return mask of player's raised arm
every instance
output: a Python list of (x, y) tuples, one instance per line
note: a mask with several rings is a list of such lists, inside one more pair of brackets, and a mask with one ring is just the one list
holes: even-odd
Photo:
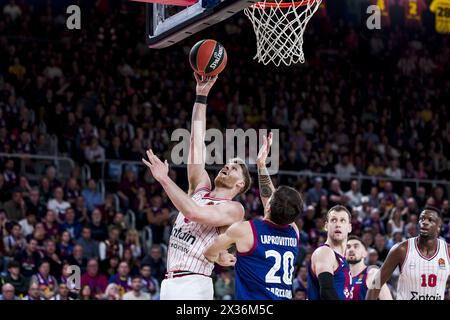
[(269, 133), (269, 137), (263, 136), (263, 144), (259, 152), (256, 160), (258, 171), (258, 177), (260, 193), (261, 201), (265, 209), (268, 201), (275, 190), (275, 188), (272, 182), (268, 171), (266, 165), (266, 160), (271, 148), (272, 142), (272, 133)]
[(231, 201), (212, 206), (200, 206), (192, 200), (190, 196), (188, 195), (172, 181), (168, 175), (169, 169), (167, 159), (164, 163), (149, 149), (147, 153), (149, 161), (142, 159), (143, 163), (150, 169), (154, 178), (161, 184), (169, 198), (177, 209), (182, 212), (186, 218), (195, 222), (216, 227), (227, 226), (243, 219), (244, 213), (244, 207), (238, 202)]
[(399, 266), (403, 261), (406, 255), (406, 241), (397, 246), (393, 247), (390, 251), (387, 257), (380, 270), (377, 271), (372, 280), (368, 285), (368, 291), (366, 296), (366, 300), (377, 300), (379, 297), (381, 289), (389, 279), (397, 266)]
[(205, 168), (206, 147), (205, 145), (206, 123), (206, 102), (209, 92), (217, 79), (217, 77), (207, 78), (202, 79), (200, 75), (194, 73), (197, 82), (196, 91), (196, 101), (194, 105), (191, 122), (191, 131), (190, 144), (187, 169), (189, 184), (189, 195), (192, 195), (196, 189), (203, 187), (211, 188), (211, 182)]
[(333, 277), (334, 271), (336, 268), (336, 260), (335, 255), (332, 249), (328, 247), (324, 246), (314, 251), (314, 252), (311, 258), (313, 271), (317, 276), (320, 288), (320, 296), (322, 300), (339, 300), (338, 294), (334, 285)]

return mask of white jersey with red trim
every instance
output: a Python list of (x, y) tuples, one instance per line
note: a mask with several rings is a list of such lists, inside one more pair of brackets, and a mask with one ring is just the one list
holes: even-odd
[(418, 247), (418, 236), (407, 240), (407, 251), (405, 259), (401, 267), (401, 271), (398, 283), (397, 294), (397, 300), (443, 300), (445, 295), (445, 291), (447, 280), (450, 274), (450, 258), (446, 241), (442, 239), (437, 239), (437, 247), (434, 255), (428, 258), (422, 255)]
[[(220, 233), (219, 228), (190, 221), (180, 212), (179, 212), (170, 236), (168, 252), (167, 267), (167, 272), (186, 271), (210, 276), (214, 267), (214, 263), (209, 262), (203, 255), (204, 250), (218, 237)], [(201, 188), (193, 194), (192, 198), (199, 206), (215, 205), (226, 202), (231, 200), (214, 198), (209, 196), (210, 190), (206, 188)]]

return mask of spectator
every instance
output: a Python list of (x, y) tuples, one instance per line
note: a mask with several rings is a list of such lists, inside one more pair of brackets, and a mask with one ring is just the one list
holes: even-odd
[[(105, 276), (99, 273), (99, 267), (97, 259), (90, 259), (87, 264), (87, 272), (81, 276), (81, 287), (89, 286), (91, 293), (91, 298), (102, 299), (104, 295), (103, 295), (108, 285), (108, 282)], [(81, 291), (82, 296), (85, 296), (85, 291)]]
[(13, 260), (12, 260), (8, 263), (7, 268), (7, 273), (5, 277), (4, 278), (4, 282), (7, 283), (11, 284), (14, 288), (16, 294), (20, 296), (18, 297), (22, 297), (27, 294), (28, 286), (28, 282), (22, 274), (21, 275), (20, 269), (20, 265), (17, 261)]
[(9, 283), (7, 283), (2, 286), (2, 295), (0, 296), (0, 300), (10, 301), (13, 300), (18, 300), (18, 299), (15, 295), (15, 289), (13, 285)]
[(403, 235), (404, 229), (405, 222), (402, 219), (402, 215), (400, 211), (396, 208), (391, 209), (391, 216), (387, 224), (387, 233), (391, 238), (394, 234), (398, 232)]
[(354, 163), (351, 163), (348, 155), (343, 155), (341, 159), (340, 163), (336, 164), (335, 169), (335, 171), (339, 178), (343, 181), (348, 181), (352, 175), (356, 174), (356, 169), (353, 164)]
[(32, 283), (37, 283), (39, 287), (40, 294), (43, 299), (48, 300), (52, 298), (57, 292), (57, 282), (56, 278), (50, 275), (50, 265), (48, 261), (42, 260), (39, 265), (38, 272), (37, 274), (33, 275), (30, 281)]
[(233, 274), (230, 270), (224, 270), (223, 272), (219, 274), (218, 279), (215, 283), (214, 288), (214, 292), (217, 299), (222, 300), (232, 300), (234, 299), (235, 287), (235, 283), (234, 279)]
[(36, 282), (30, 282), (28, 293), (24, 298), (23, 300), (45, 300), (45, 299), (41, 294), (39, 286), (40, 285)]
[(61, 259), (65, 260), (69, 258), (72, 254), (73, 250), (73, 244), (72, 239), (70, 234), (67, 230), (62, 232), (60, 242), (58, 246), (59, 256), (60, 254)]
[(128, 169), (125, 173), (124, 177), (118, 188), (117, 194), (120, 198), (121, 204), (125, 209), (129, 208), (132, 203), (134, 202), (136, 193), (139, 188), (139, 184), (136, 179), (136, 175), (133, 170)]
[(311, 205), (315, 206), (320, 202), (320, 198), (323, 196), (327, 196), (327, 192), (323, 187), (323, 182), (322, 178), (318, 177), (314, 179), (314, 187), (308, 190), (306, 200), (307, 198), (307, 205)]
[(328, 198), (329, 206), (332, 207), (336, 205), (345, 203), (346, 198), (342, 190), (341, 189), (339, 180), (335, 179), (334, 178), (331, 182), (330, 187), (330, 191), (328, 195)]
[(38, 243), (36, 239), (32, 238), (28, 241), (27, 247), (14, 258), (22, 267), (22, 272), (23, 276), (27, 278), (31, 278), (31, 276), (37, 272), (37, 267), (41, 259), (41, 255), (39, 254), (37, 249)]
[(64, 200), (64, 192), (62, 187), (56, 187), (53, 194), (54, 198), (48, 202), (47, 209), (52, 211), (56, 214), (56, 218), (59, 222), (64, 221), (65, 217), (66, 210), (71, 206), (69, 202), (65, 201)]
[(32, 214), (40, 219), (43, 218), (46, 213), (47, 208), (41, 203), (39, 195), (39, 189), (35, 188), (33, 188), (30, 192), (28, 197), (26, 199), (26, 203), (25, 203), (27, 210), (26, 212), (26, 216)]
[(51, 275), (58, 279), (61, 277), (62, 262), (60, 258), (56, 252), (56, 246), (55, 241), (49, 239), (45, 241), (45, 251), (44, 260), (48, 262), (51, 271)]
[(78, 181), (74, 178), (69, 178), (66, 185), (64, 192), (66, 196), (67, 202), (69, 202), (72, 207), (75, 205), (76, 201), (81, 195), (80, 187), (79, 186)]
[(58, 290), (56, 295), (49, 300), (73, 300), (69, 295), (69, 290), (66, 283), (60, 283), (58, 286)]
[(67, 231), (69, 234), (71, 238), (76, 239), (80, 237), (82, 227), (81, 223), (80, 223), (76, 221), (75, 210), (72, 208), (68, 208), (66, 211), (65, 220), (60, 226), (60, 232), (62, 232)]
[(23, 236), (21, 231), (21, 227), (19, 223), (13, 222), (11, 228), (9, 236), (3, 237), (4, 249), (7, 256), (14, 257), (26, 247), (26, 241)]
[(306, 300), (306, 290), (302, 288), (296, 288), (298, 289), (294, 290), (294, 295), (293, 300)]
[(159, 284), (158, 280), (152, 276), (152, 271), (151, 266), (147, 264), (143, 264), (141, 267), (140, 273), (142, 281), (143, 287), (143, 291), (148, 293), (152, 296), (152, 300), (158, 300), (159, 298), (159, 290), (160, 292)]
[(78, 266), (83, 273), (85, 272), (87, 264), (88, 264), (88, 260), (84, 257), (83, 248), (81, 245), (74, 245), (72, 255), (68, 257), (67, 261), (69, 264)]
[(150, 294), (142, 290), (142, 281), (141, 276), (137, 275), (132, 278), (131, 287), (132, 290), (124, 294), (123, 299), (124, 300), (151, 300), (151, 298)]
[(384, 261), (387, 256), (389, 252), (389, 251), (387, 248), (387, 243), (386, 238), (385, 236), (381, 234), (377, 234), (375, 237), (375, 245), (374, 247), (378, 254), (378, 258), (382, 261)]
[(382, 265), (382, 263), (379, 259), (379, 256), (377, 250), (373, 249), (374, 248), (369, 248), (368, 253), (368, 265), (371, 266), (377, 266), (379, 269)]
[(161, 245), (157, 244), (154, 244), (150, 249), (149, 255), (144, 257), (142, 261), (142, 264), (151, 266), (152, 274), (152, 276), (161, 281), (164, 279), (166, 271), (166, 264), (162, 257), (162, 250)]
[(52, 210), (48, 210), (42, 224), (43, 224), (45, 231), (45, 237), (47, 238), (51, 238), (55, 240), (58, 236), (59, 232), (59, 226), (57, 221), (57, 217), (56, 213)]
[(8, 220), (20, 221), (21, 219), (25, 218), (25, 214), (27, 210), (25, 201), (23, 200), (22, 195), (22, 189), (18, 188), (15, 188), (12, 193), (12, 199), (6, 202), (3, 207), (6, 213)]
[(89, 259), (94, 258), (98, 258), (99, 256), (99, 246), (98, 242), (93, 239), (92, 238), (92, 233), (90, 227), (86, 226), (82, 228), (81, 236), (82, 237), (77, 240), (77, 244), (81, 246), (83, 249), (83, 258)]
[(87, 210), (91, 212), (99, 205), (102, 203), (102, 197), (101, 193), (97, 190), (97, 185), (95, 181), (96, 180), (90, 179), (88, 183), (88, 188), (83, 190), (82, 194)]
[(307, 289), (307, 270), (306, 266), (302, 265), (298, 267), (296, 276), (294, 280), (293, 281), (293, 288), (294, 296), (296, 291), (298, 289), (308, 290)]
[(105, 152), (104, 148), (100, 145), (99, 146), (98, 141), (95, 137), (91, 139), (91, 144), (87, 147), (86, 147), (84, 151), (86, 160), (90, 166), (91, 170), (92, 176), (96, 179), (100, 178), (101, 174), (101, 165), (102, 163), (105, 159)]
[(127, 262), (121, 261), (118, 267), (117, 274), (114, 275), (110, 277), (109, 282), (110, 283), (115, 283), (117, 286), (119, 290), (120, 297), (121, 297), (127, 292), (131, 289), (131, 277), (129, 276), (129, 272), (130, 270)]
[(385, 170), (386, 177), (387, 176), (393, 179), (401, 179), (402, 177), (402, 171), (399, 167), (398, 161), (399, 160), (395, 159), (390, 162), (390, 166)]
[(395, 233), (394, 231), (392, 238), (389, 239), (387, 243), (387, 249), (389, 250), (396, 245), (404, 241), (405, 239), (403, 236), (403, 231), (396, 231)]
[(345, 195), (348, 200), (348, 205), (352, 207), (357, 207), (361, 205), (361, 201), (363, 196), (360, 190), (359, 184), (357, 180), (352, 180), (351, 183), (351, 189), (345, 193)]
[(100, 261), (103, 261), (110, 258), (110, 257), (115, 256), (121, 258), (123, 255), (123, 246), (119, 239), (120, 231), (117, 227), (111, 227), (109, 232), (109, 236), (107, 240), (104, 241), (99, 244), (99, 253)]
[(91, 230), (92, 234), (92, 238), (97, 241), (102, 241), (106, 239), (108, 235), (108, 231), (106, 225), (102, 223), (102, 215), (99, 209), (95, 209), (92, 213), (91, 218), (91, 224), (90, 222), (89, 227)]
[(36, 216), (34, 213), (30, 212), (26, 214), (25, 219), (20, 220), (19, 223), (19, 224), (22, 228), (22, 233), (24, 237), (27, 237), (33, 234), (34, 228), (35, 223), (36, 225)]
[(131, 230), (128, 230), (124, 246), (125, 248), (129, 248), (131, 250), (133, 258), (137, 259), (141, 257), (142, 253), (138, 231), (134, 229), (129, 229)]
[(91, 288), (90, 289), (89, 285), (85, 285), (81, 288), (80, 293), (80, 300), (90, 300), (92, 299), (92, 295)]
[(9, 0), (9, 3), (5, 5), (3, 9), (3, 13), (6, 15), (9, 15), (12, 21), (14, 21), (22, 15), (22, 11), (19, 6), (15, 3), (15, 0)]
[(107, 287), (102, 298), (102, 299), (107, 300), (121, 300), (120, 290), (118, 285), (114, 283), (110, 283)]
[(35, 239), (37, 243), (36, 247), (38, 252), (41, 256), (43, 255), (45, 250), (45, 246), (44, 241), (48, 238), (47, 235), (45, 227), (43, 223), (37, 223), (34, 230), (32, 235), (28, 237), (27, 241), (28, 240), (31, 239)]

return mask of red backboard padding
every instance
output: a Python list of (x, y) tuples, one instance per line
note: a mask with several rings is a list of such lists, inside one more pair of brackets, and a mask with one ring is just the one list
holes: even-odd
[(158, 3), (168, 5), (187, 6), (193, 5), (194, 4), (200, 0), (129, 0), (132, 1), (142, 2), (149, 3)]

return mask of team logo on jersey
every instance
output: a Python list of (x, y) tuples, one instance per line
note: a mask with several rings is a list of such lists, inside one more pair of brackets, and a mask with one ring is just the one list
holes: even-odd
[(439, 268), (444, 270), (446, 269), (445, 260), (442, 258), (441, 257), (438, 261)]

